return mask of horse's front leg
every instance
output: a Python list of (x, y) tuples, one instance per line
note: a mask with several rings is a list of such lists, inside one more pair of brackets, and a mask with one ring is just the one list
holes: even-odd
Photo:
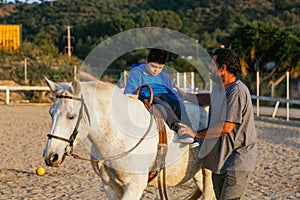
[(203, 200), (214, 200), (216, 199), (215, 196), (213, 188), (212, 177), (212, 172), (208, 169), (202, 168), (203, 186)]
[(147, 187), (148, 175), (142, 174), (138, 174), (140, 175), (135, 175), (133, 176), (129, 179), (126, 180), (127, 184), (124, 185), (124, 191), (123, 195), (122, 200), (140, 200), (146, 187)]
[(194, 175), (193, 179), (195, 183), (197, 186), (196, 191), (195, 189), (194, 194), (187, 198), (185, 198), (190, 200), (194, 199), (198, 199), (201, 195), (202, 196), (201, 200), (214, 200), (215, 198), (212, 181), (212, 173), (210, 170), (203, 168), (202, 168)]
[[(105, 191), (106, 199), (113, 200), (119, 200), (122, 198), (123, 194), (123, 188), (109, 177), (108, 172), (105, 166), (101, 163), (91, 162), (93, 168), (96, 173), (101, 179), (102, 184), (101, 185), (101, 190), (104, 191)], [(93, 158), (91, 159), (96, 159), (94, 158)]]

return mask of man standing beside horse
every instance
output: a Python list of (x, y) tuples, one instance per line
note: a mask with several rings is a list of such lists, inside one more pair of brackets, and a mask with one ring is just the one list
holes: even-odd
[(208, 129), (194, 131), (184, 123), (178, 134), (188, 134), (194, 138), (202, 138), (203, 142), (199, 154), (200, 158), (203, 158), (204, 167), (213, 171), (212, 176), (215, 195), (218, 200), (236, 200), (241, 199), (246, 189), (252, 174), (255, 168), (257, 156), (256, 133), (250, 93), (246, 85), (237, 79), (237, 74), (241, 68), (240, 61), (236, 53), (229, 49), (218, 49), (213, 53), (212, 62), (210, 67), (211, 79), (216, 83), (213, 88), (212, 92), (210, 96), (198, 94), (196, 99), (194, 94), (188, 94), (179, 90), (179, 94), (186, 100), (202, 105), (210, 105)]

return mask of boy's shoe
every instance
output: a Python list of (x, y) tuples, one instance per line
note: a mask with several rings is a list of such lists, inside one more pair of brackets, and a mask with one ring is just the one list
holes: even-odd
[(200, 143), (196, 141), (190, 144), (190, 149), (195, 148), (200, 146)]
[(191, 145), (190, 143), (190, 148), (193, 148), (201, 146), (203, 143), (204, 139), (196, 138), (195, 138), (193, 143)]
[(192, 138), (192, 137), (188, 135), (184, 135), (179, 138), (179, 142), (182, 143), (189, 144), (194, 143), (194, 138)]

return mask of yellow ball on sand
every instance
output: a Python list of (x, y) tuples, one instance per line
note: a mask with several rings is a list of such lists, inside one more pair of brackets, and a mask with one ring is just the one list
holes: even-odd
[(36, 170), (36, 174), (41, 176), (45, 174), (45, 169), (41, 166), (39, 166)]

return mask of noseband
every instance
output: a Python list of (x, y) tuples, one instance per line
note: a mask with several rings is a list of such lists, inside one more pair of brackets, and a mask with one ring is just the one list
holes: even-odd
[(68, 145), (65, 150), (65, 154), (71, 154), (73, 150), (73, 146), (76, 138), (79, 132), (78, 130), (80, 123), (81, 120), (83, 116), (83, 108), (84, 108), (87, 114), (88, 120), (90, 123), (90, 120), (87, 108), (85, 103), (84, 102), (82, 94), (81, 97), (77, 97), (65, 95), (56, 95), (56, 98), (63, 98), (76, 100), (81, 102), (81, 104), (77, 121), (72, 133), (69, 139), (54, 135), (50, 134), (49, 134), (46, 136), (50, 139), (54, 138), (55, 139), (61, 140), (65, 142), (69, 143), (69, 147)]

